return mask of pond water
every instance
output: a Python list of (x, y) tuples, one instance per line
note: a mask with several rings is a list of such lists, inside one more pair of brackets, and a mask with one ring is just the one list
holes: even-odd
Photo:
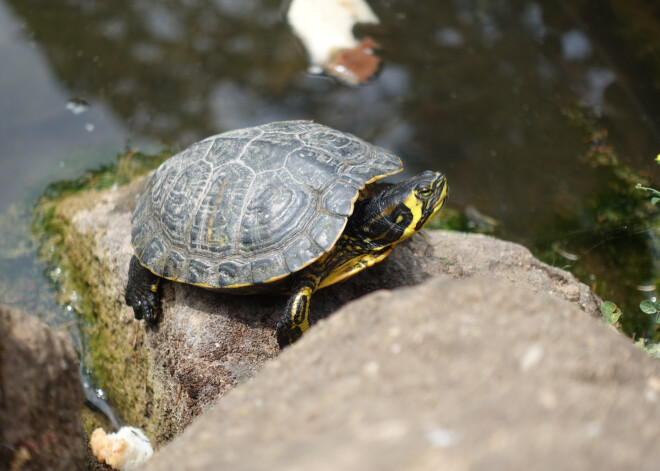
[(486, 221), (498, 237), (522, 243), (546, 261), (571, 270), (604, 297), (624, 307), (623, 327), (629, 335), (649, 336), (652, 323), (637, 307), (640, 301), (654, 295), (654, 282), (658, 275), (656, 230), (650, 229), (655, 214), (643, 205), (644, 193), (635, 194), (634, 183), (657, 179), (659, 169), (653, 159), (660, 151), (660, 9), (653, 0), (581, 0), (529, 1), (520, 0), (370, 1), (382, 23), (358, 29), (358, 34), (369, 34), (380, 44), (383, 67), (373, 82), (360, 87), (349, 87), (329, 78), (308, 74), (304, 49), (284, 21), (285, 5), (279, 1), (62, 0), (45, 3), (32, 0), (0, 0), (0, 302), (25, 308), (53, 325), (72, 326), (76, 318), (71, 309), (58, 307), (30, 234), (31, 208), (49, 182), (80, 177), (84, 170), (115, 162), (118, 154), (132, 148), (147, 152), (182, 148), (203, 137), (231, 129), (283, 119), (314, 119), (400, 153), (409, 175), (427, 168), (445, 171), (451, 186), (451, 206), (468, 214), (467, 225), (479, 226)]

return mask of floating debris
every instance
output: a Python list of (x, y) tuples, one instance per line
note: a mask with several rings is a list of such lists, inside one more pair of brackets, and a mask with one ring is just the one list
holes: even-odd
[(105, 463), (116, 469), (123, 471), (128, 471), (139, 470), (143, 468), (143, 464), (153, 455), (153, 449), (148, 438), (141, 430), (134, 427), (126, 426), (121, 428), (115, 433), (106, 434), (103, 428), (97, 428), (92, 434), (90, 438), (90, 446), (94, 455), (96, 456), (100, 463)]
[(636, 288), (638, 291), (647, 292), (651, 292), (656, 290), (656, 286), (653, 284), (644, 284), (642, 285), (637, 285)]
[(70, 111), (75, 115), (79, 115), (83, 113), (88, 110), (89, 106), (88, 102), (82, 99), (78, 98), (70, 98), (66, 104), (66, 109)]
[(379, 45), (370, 38), (366, 38), (358, 44), (356, 48), (339, 51), (331, 62), (325, 68), (326, 73), (347, 83), (353, 85), (363, 84), (376, 74), (380, 64), (380, 59), (374, 55), (374, 51)]
[(561, 248), (558, 243), (553, 243), (552, 246), (553, 250), (566, 259), (572, 261), (576, 261), (580, 259), (580, 256), (577, 254), (569, 252)]
[(373, 54), (378, 45), (370, 36), (359, 41), (353, 34), (353, 28), (357, 23), (378, 24), (379, 19), (364, 0), (292, 0), (287, 15), (288, 21), (296, 35), (300, 38), (308, 54), (311, 63), (310, 72), (315, 73), (325, 73), (351, 85), (357, 85), (365, 83), (377, 72), (381, 59)]

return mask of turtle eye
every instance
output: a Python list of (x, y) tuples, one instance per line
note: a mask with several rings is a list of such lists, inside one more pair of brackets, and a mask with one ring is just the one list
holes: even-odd
[(431, 196), (433, 192), (434, 191), (430, 188), (423, 188), (419, 190), (417, 190), (417, 195), (422, 198), (427, 198)]

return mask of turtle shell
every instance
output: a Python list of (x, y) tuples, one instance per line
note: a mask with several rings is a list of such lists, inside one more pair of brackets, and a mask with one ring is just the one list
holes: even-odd
[(210, 288), (236, 288), (279, 280), (310, 264), (332, 248), (343, 231), (361, 189), (371, 182), (402, 170), (400, 159), (390, 151), (374, 146), (354, 136), (309, 121), (286, 121), (223, 133), (198, 142), (164, 162), (153, 174), (138, 202), (132, 221), (132, 243), (140, 263), (158, 276)]

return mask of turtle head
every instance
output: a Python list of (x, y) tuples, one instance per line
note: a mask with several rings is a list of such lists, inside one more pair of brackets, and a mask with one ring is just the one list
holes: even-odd
[(441, 172), (426, 171), (413, 177), (390, 186), (374, 197), (365, 205), (362, 217), (363, 221), (362, 228), (363, 236), (370, 241), (376, 242), (385, 246), (392, 245), (407, 239), (421, 230), (428, 220), (440, 210), (446, 201), (448, 194), (446, 178)]

